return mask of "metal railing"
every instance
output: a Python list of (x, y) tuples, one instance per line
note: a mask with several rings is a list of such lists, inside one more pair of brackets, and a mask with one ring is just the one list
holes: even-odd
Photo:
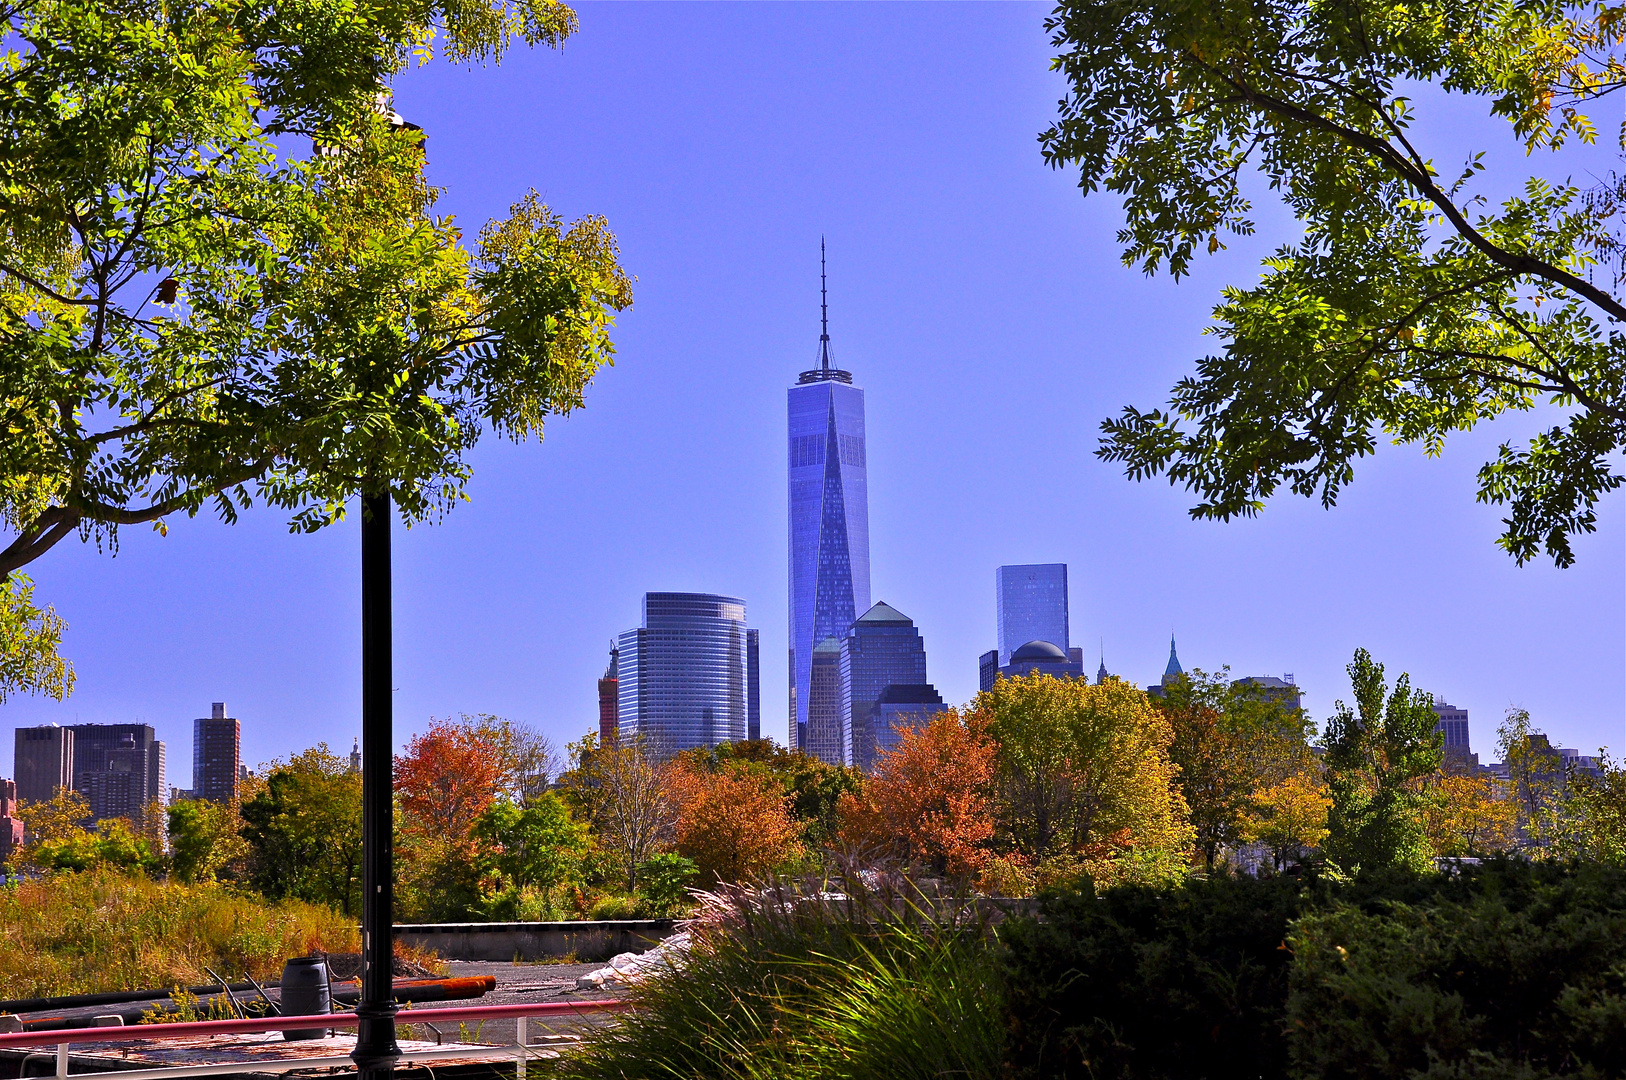
[[(68, 1073), (71, 1046), (76, 1043), (107, 1043), (179, 1039), (195, 1036), (256, 1033), (317, 1028), (356, 1028), (359, 1020), (354, 1013), (306, 1015), (112, 1027), (89, 1027), (0, 1034), (0, 1049), (55, 1046), (55, 1077), (96, 1076), (105, 1080), (177, 1080), (244, 1073), (279, 1073), (305, 1069), (354, 1068), (350, 1056), (277, 1058), (227, 1063), (85, 1073)], [(517, 1023), (516, 1043), (497, 1046), (463, 1045), (402, 1053), (397, 1060), (401, 1065), (447, 1059), (472, 1061), (514, 1059), (518, 1080), (525, 1080), (527, 1063), (536, 1053), (527, 1043), (527, 1020), (532, 1017), (626, 1009), (631, 1003), (619, 1000), (476, 1006), (401, 1011), (397, 1023), (409, 1024), (514, 1018)], [(23, 1060), (23, 1071), (32, 1057), (48, 1055), (30, 1055)]]

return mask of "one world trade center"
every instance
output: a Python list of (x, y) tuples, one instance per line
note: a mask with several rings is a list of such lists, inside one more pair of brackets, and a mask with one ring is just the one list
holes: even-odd
[(864, 404), (863, 391), (852, 385), (852, 373), (831, 366), (821, 240), (821, 330), (818, 368), (803, 372), (788, 393), (790, 668), (790, 735), (792, 746), (831, 763), (841, 763), (839, 646), (857, 617), (870, 607), (870, 588)]

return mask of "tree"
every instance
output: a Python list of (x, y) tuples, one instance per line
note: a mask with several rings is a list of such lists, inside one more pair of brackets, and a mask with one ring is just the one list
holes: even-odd
[(1424, 830), (1433, 855), (1450, 857), (1491, 855), (1511, 850), (1515, 844), (1518, 819), (1517, 805), (1497, 792), (1495, 783), (1489, 777), (1446, 772), (1433, 777), (1428, 785), (1428, 796), (1422, 804)]
[(1534, 730), (1528, 711), (1517, 707), (1509, 709), (1498, 731), (1498, 750), (1508, 771), (1511, 797), (1518, 809), (1518, 826), (1527, 843), (1539, 848), (1547, 843), (1546, 826), (1551, 808), (1561, 795), (1566, 782), (1566, 772), (1562, 759), (1552, 748), (1544, 735)]
[(759, 881), (799, 852), (798, 837), (801, 831), (789, 813), (787, 796), (775, 779), (739, 766), (704, 771), (679, 760), (669, 767), (668, 785), (677, 808), (674, 836), (677, 852), (694, 861), (703, 885)]
[(995, 831), (988, 788), (992, 782), (996, 749), (976, 719), (952, 709), (934, 715), (926, 725), (902, 732), (897, 746), (881, 755), (873, 773), (859, 794), (845, 793), (838, 800), (839, 838), (853, 848), (882, 848), (909, 863), (924, 865), (939, 874), (974, 876), (988, 860), (987, 844)]
[(426, 731), (411, 738), (404, 755), (395, 757), (394, 782), (403, 813), (405, 828), (455, 840), (467, 837), (476, 821), (513, 782), (513, 766), (507, 729), (488, 718), (465, 716), (458, 721), (432, 719)]
[(1348, 668), (1357, 709), (1352, 712), (1340, 699), (1323, 735), (1327, 781), (1332, 802), (1325, 850), (1329, 860), (1347, 872), (1399, 866), (1426, 871), (1430, 855), (1422, 817), (1425, 798), (1417, 782), (1441, 769), (1443, 744), (1431, 695), (1411, 691), (1408, 675), (1402, 673), (1391, 692), (1386, 691), (1383, 665), (1375, 663), (1366, 649), (1358, 649)]
[(1314, 728), (1301, 709), (1293, 708), (1245, 680), (1232, 681), (1227, 671), (1213, 676), (1196, 669), (1166, 685), (1154, 705), (1168, 721), (1173, 735), (1168, 755), (1176, 767), (1176, 784), (1186, 803), (1198, 852), (1211, 870), (1221, 849), (1244, 841), (1257, 793), (1307, 768), (1311, 755), (1308, 737)]
[(584, 810), (601, 843), (615, 860), (630, 890), (637, 890), (641, 866), (670, 842), (676, 822), (676, 810), (664, 771), (650, 758), (641, 742), (599, 748), (595, 736), (591, 734), (571, 747), (572, 769), (562, 778), (576, 805)]
[[(1281, 486), (1331, 507), (1380, 436), (1437, 454), (1448, 434), (1546, 401), (1554, 423), (1520, 448), (1506, 443), (1479, 472), (1479, 500), (1510, 507), (1499, 542), (1520, 564), (1544, 551), (1561, 567), (1573, 562), (1572, 537), (1594, 530), (1596, 502), (1624, 482), (1613, 460), (1626, 432), (1626, 304), (1622, 300), (1626, 179), (1612, 175), (1593, 187), (1498, 176), (1497, 186), (1520, 192), (1491, 209), (1484, 196), (1482, 152), (1441, 174), (1416, 129), (1424, 110), (1455, 94), (1479, 100), (1530, 153), (1594, 141), (1595, 129), (1582, 109), (1626, 85), (1620, 12), (1610, 4), (1391, 3), (1375, 0), (1329, 6), (1278, 0), (1242, 6), (1207, 0), (1063, 0), (1047, 23), (1068, 88), (1058, 120), (1040, 137), (1045, 158), (1055, 168), (1076, 168), (1085, 194), (1103, 188), (1124, 199), (1123, 261), (1151, 273), (1187, 274), (1200, 247), (1211, 253), (1256, 230), (1250, 191), (1278, 192), (1298, 226), (1268, 259), (1258, 286), (1225, 288), (1212, 331), (1224, 345), (1174, 388), (1166, 411), (1129, 408), (1105, 424), (1100, 454), (1138, 480), (1160, 474), (1196, 493), (1195, 518), (1255, 515)], [(1578, 163), (1559, 161), (1559, 175), (1574, 175)]]
[(182, 800), (169, 805), (167, 816), (167, 833), (170, 849), (170, 872), (175, 879), (187, 883), (212, 881), (230, 866), (245, 862), (252, 848), (241, 834), (244, 823), (238, 802), (220, 803), (207, 800)]
[(58, 787), (50, 800), (42, 802), (20, 801), (17, 812), (25, 827), (25, 843), (31, 847), (39, 842), (76, 837), (86, 832), (86, 823), (91, 820), (90, 805), (85, 795), (71, 788)]
[(573, 820), (568, 807), (558, 795), (547, 791), (523, 805), (502, 797), (488, 807), (476, 822), (472, 837), (486, 846), (485, 862), (499, 871), (515, 891), (536, 888), (548, 896), (554, 888), (578, 876), (582, 860), (591, 845), (587, 827)]
[(1332, 802), (1323, 780), (1310, 769), (1290, 775), (1256, 792), (1253, 799), (1254, 813), (1246, 825), (1245, 838), (1265, 845), (1270, 849), (1275, 867), (1280, 870), (1290, 862), (1302, 860), (1308, 852), (1322, 844), (1328, 834), (1327, 821)]
[(1118, 679), (1093, 686), (1084, 681), (1032, 675), (1000, 681), (973, 701), (971, 716), (996, 747), (995, 802), (1000, 844), (1037, 864), (1054, 859), (1088, 863), (1099, 880), (1113, 880), (1119, 860), (1143, 864), (1135, 873), (1176, 874), (1188, 863), (1193, 837), (1168, 751), (1174, 735), (1167, 718), (1149, 704), (1145, 693)]
[(1626, 865), (1626, 771), (1600, 749), (1598, 776), (1577, 770), (1572, 772), (1552, 811), (1547, 831), (1550, 842), (1549, 853), (1556, 858), (1578, 859)]
[[(519, 439), (541, 434), (544, 418), (578, 408), (595, 371), (612, 359), (612, 314), (631, 304), (631, 281), (619, 268), (614, 240), (599, 217), (567, 224), (531, 194), (482, 231), (472, 253), (451, 220), (432, 216), (437, 192), (424, 181), (422, 138), (386, 114), (390, 79), (437, 40), (453, 62), (497, 60), (514, 36), (558, 47), (576, 26), (574, 12), (554, 0), (383, 0), (316, 13), (292, 0), (207, 0), (180, 6), (133, 0), (64, 0), (4, 7), (9, 52), (0, 59), (0, 428), (0, 523), (14, 535), (0, 550), (0, 583), (75, 532), (116, 552), (119, 529), (210, 509), (228, 524), (257, 499), (288, 512), (293, 531), (312, 531), (339, 520), (357, 494), (388, 495), (410, 523), (438, 516), (464, 497), (470, 450), (485, 429)], [(18, 587), (1, 593), (0, 656), (34, 656), (25, 686), (61, 687), (50, 618)]]
[(157, 872), (163, 865), (162, 854), (154, 851), (148, 841), (133, 830), (129, 821), (121, 818), (99, 820), (94, 830), (80, 830), (74, 834), (39, 841), (30, 850), (29, 860), (38, 866), (48, 869), (81, 871), (95, 867), (106, 866), (125, 871)]
[(361, 776), (350, 771), (347, 763), (322, 743), (291, 758), (286, 764), (274, 763), (267, 772), (263, 788), (242, 802), (240, 835), (250, 848), (249, 883), (272, 899), (292, 897), (335, 907), (347, 915), (359, 911), (362, 843)]
[(855, 768), (826, 763), (804, 752), (789, 750), (764, 740), (728, 742), (682, 752), (677, 759), (697, 769), (715, 771), (725, 768), (742, 768), (774, 780), (788, 798), (791, 815), (799, 823), (802, 843), (813, 848), (822, 846), (834, 838), (837, 826), (836, 806), (841, 795), (848, 792), (857, 794), (862, 787), (863, 773)]
[(73, 667), (58, 654), (61, 638), (66, 625), (51, 608), (39, 609), (32, 603), (34, 584), (26, 575), (14, 574), (0, 582), (0, 704), (4, 704), (9, 695), (20, 692), (41, 693), (61, 701), (71, 693), (75, 679)]

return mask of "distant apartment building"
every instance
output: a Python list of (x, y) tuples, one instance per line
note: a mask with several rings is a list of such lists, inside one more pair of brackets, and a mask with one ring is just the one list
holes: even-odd
[(877, 602), (856, 620), (841, 643), (839, 657), (841, 744), (842, 763), (867, 771), (873, 767), (877, 750), (876, 736), (870, 725), (871, 710), (883, 691), (890, 686), (919, 686), (927, 683), (926, 658), (923, 642), (912, 620), (884, 602)]
[(228, 717), (225, 703), (212, 703), (211, 717), (194, 719), (192, 798), (220, 803), (229, 803), (235, 798), (242, 768), (240, 749), (241, 730), (239, 720)]
[(934, 687), (929, 684), (915, 685), (890, 685), (882, 690), (871, 710), (868, 726), (874, 737), (876, 757), (897, 748), (904, 730), (922, 727), (936, 714), (946, 711), (948, 707)]
[(619, 651), (612, 642), (607, 670), (597, 683), (599, 715), (599, 746), (604, 747), (612, 745), (616, 742), (619, 703), (618, 694), (618, 665)]
[(761, 739), (760, 649), (759, 630), (747, 629), (747, 685), (748, 691), (747, 714), (747, 738), (753, 742)]
[(74, 788), (74, 733), (72, 729), (53, 725), (16, 728), (14, 765), (18, 800), (33, 803), (44, 802), (53, 798), (59, 788)]
[(1070, 652), (1067, 564), (1052, 564), (1024, 564), (1000, 566), (996, 571), (996, 613), (999, 666), (1008, 665), (1017, 649), (1032, 641), (1044, 641), (1058, 646), (1065, 656)]
[(18, 795), (16, 782), (10, 780), (0, 780), (0, 864), (6, 863), (14, 853), (22, 847), (24, 842), (24, 824), (17, 816)]
[(165, 744), (157, 739), (153, 726), (145, 724), (78, 724), (71, 727), (74, 736), (73, 753), (74, 788), (84, 795), (89, 803), (91, 821), (114, 818), (137, 818), (149, 802), (167, 796)]
[(653, 753), (663, 757), (692, 748), (746, 739), (752, 690), (744, 600), (735, 597), (697, 593), (646, 593), (643, 625), (618, 636), (618, 736), (623, 743), (637, 739)]

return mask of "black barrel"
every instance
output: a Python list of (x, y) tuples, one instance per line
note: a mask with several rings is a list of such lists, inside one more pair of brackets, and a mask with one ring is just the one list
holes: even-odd
[[(328, 974), (325, 959), (320, 956), (290, 958), (285, 964), (281, 977), (281, 1013), (285, 1016), (325, 1015), (332, 1013)], [(325, 1037), (329, 1030), (325, 1028), (305, 1028), (283, 1032), (286, 1040), (312, 1039)]]

